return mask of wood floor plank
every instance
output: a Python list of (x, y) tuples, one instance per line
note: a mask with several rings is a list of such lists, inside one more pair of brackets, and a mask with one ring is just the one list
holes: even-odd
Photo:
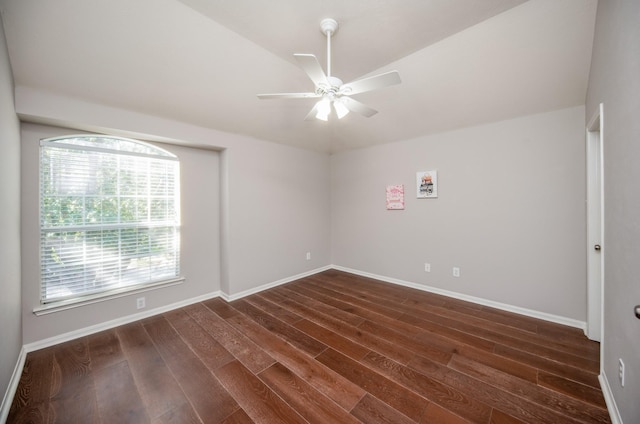
[(303, 319), (294, 324), (296, 328), (315, 338), (323, 343), (327, 346), (333, 347), (335, 350), (339, 351), (355, 360), (361, 360), (370, 350), (365, 347), (350, 340), (326, 328), (316, 324), (306, 319)]
[(124, 360), (125, 359), (118, 340), (115, 329), (108, 330), (93, 334), (87, 337), (87, 341), (90, 355), (91, 365), (91, 369), (95, 371), (102, 368), (110, 366)]
[(367, 393), (357, 405), (353, 409), (351, 413), (363, 423), (370, 424), (411, 424), (416, 422), (380, 400)]
[(550, 340), (561, 340), (570, 342), (577, 346), (581, 346), (595, 353), (596, 355), (599, 354), (599, 344), (592, 341), (586, 338), (582, 329), (575, 328), (548, 321), (538, 320), (538, 334)]
[[(366, 318), (369, 313), (381, 314), (391, 318), (396, 318), (404, 312), (401, 306), (404, 300), (392, 301), (388, 298), (386, 299), (373, 295), (371, 291), (362, 291), (349, 285), (340, 285), (333, 281), (318, 281), (313, 278), (302, 280), (298, 286), (292, 284), (291, 288), (297, 290), (301, 289), (306, 290), (309, 296), (315, 296), (311, 293), (318, 292), (326, 297), (325, 299), (333, 297), (343, 303), (347, 303), (354, 306), (350, 310)], [(350, 309), (346, 306), (343, 306), (344, 309)]]
[(201, 420), (206, 423), (220, 423), (240, 407), (206, 367), (179, 336), (163, 316), (143, 321), (144, 327), (152, 339), (164, 361), (167, 365), (190, 401)]
[(363, 321), (363, 318), (351, 313), (323, 303), (310, 297), (302, 295), (294, 289), (290, 289), (286, 287), (277, 287), (274, 291), (281, 294), (290, 299), (304, 306), (315, 310), (326, 315), (329, 315), (350, 325), (357, 326)]
[(599, 372), (599, 362), (591, 358), (591, 356), (588, 352), (578, 355), (574, 353), (568, 353), (568, 349), (558, 349), (559, 343), (553, 345), (537, 343), (533, 338), (526, 340), (513, 337), (509, 334), (501, 334), (494, 331), (480, 331), (475, 327), (467, 327), (470, 331), (474, 331), (474, 333), (493, 341), (497, 344), (514, 347), (530, 352), (542, 357), (561, 362), (595, 373)]
[[(237, 359), (254, 373), (258, 373), (275, 363), (275, 360), (260, 347), (237, 330), (216, 313), (209, 309), (210, 301), (203, 304), (197, 304), (189, 306), (183, 309), (205, 330), (219, 343)], [(229, 310), (235, 311), (232, 315), (241, 314), (233, 308), (229, 307)]]
[(211, 371), (212, 371), (230, 362), (236, 358), (228, 351), (209, 333), (203, 328), (188, 314), (183, 310), (178, 309), (165, 314), (167, 319), (185, 342), (207, 367)]
[[(338, 307), (348, 312), (358, 316), (368, 321), (383, 325), (401, 332), (413, 335), (426, 333), (418, 327), (399, 321), (398, 318), (406, 312), (406, 307), (400, 304), (393, 306), (388, 306), (390, 302), (378, 303), (374, 303), (347, 295), (343, 292), (329, 290), (321, 287), (312, 286), (311, 290), (306, 290), (310, 297), (316, 293), (325, 293), (318, 299), (334, 307)], [(297, 291), (301, 291), (305, 287), (299, 284), (291, 287)], [(329, 294), (337, 297), (341, 300), (331, 300)], [(449, 342), (447, 349), (452, 346)]]
[(601, 390), (579, 383), (570, 380), (562, 377), (547, 373), (543, 371), (538, 371), (538, 384), (551, 390), (554, 392), (558, 392), (581, 400), (581, 401), (589, 403), (602, 409), (606, 409), (606, 404)]
[(219, 316), (226, 319), (231, 316), (237, 315), (239, 313), (236, 308), (231, 307), (228, 303), (223, 300), (219, 298), (213, 298), (201, 303)]
[(189, 403), (183, 403), (183, 404), (166, 412), (162, 415), (156, 418), (151, 421), (152, 424), (203, 424), (202, 422), (193, 408)]
[(477, 363), (486, 365), (492, 368), (532, 383), (537, 383), (538, 377), (538, 370), (532, 366), (488, 352), (468, 346), (459, 346), (455, 352), (456, 354), (472, 360)]
[[(590, 352), (575, 354), (581, 350), (564, 346), (560, 343), (554, 343), (553, 345), (536, 343), (533, 336), (527, 338), (523, 336), (514, 337), (512, 332), (508, 331), (498, 332), (495, 326), (491, 329), (486, 326), (473, 325), (462, 321), (445, 317), (434, 313), (423, 311), (418, 312), (408, 311), (406, 315), (411, 316), (415, 320), (419, 320), (425, 325), (440, 325), (449, 329), (454, 329), (459, 332), (476, 336), (491, 343), (500, 344), (511, 347), (516, 347), (546, 358), (558, 361), (558, 360), (586, 369), (596, 372), (599, 368), (598, 362), (590, 358)], [(564, 348), (561, 350), (557, 349), (560, 347)]]
[(222, 383), (228, 391), (252, 420), (259, 423), (306, 423), (306, 420), (272, 391), (249, 370), (242, 365), (239, 361), (234, 361), (216, 370), (216, 374), (220, 379)]
[(459, 424), (468, 424), (472, 422), (465, 419), (455, 414), (451, 411), (440, 406), (434, 403), (430, 403), (427, 407), (423, 416), (420, 423), (436, 423)]
[(35, 402), (30, 402), (29, 405), (25, 405), (17, 408), (14, 412), (10, 412), (7, 419), (7, 423), (16, 424), (34, 424), (49, 423), (49, 418), (50, 401), (37, 403)]
[(317, 360), (359, 386), (364, 390), (400, 412), (416, 422), (421, 418), (428, 401), (414, 392), (382, 375), (372, 371), (363, 365), (339, 353), (332, 349), (328, 349), (316, 358)]
[[(440, 380), (436, 379), (377, 354), (373, 352), (365, 356), (363, 362), (393, 381), (418, 393), (429, 401), (473, 422), (488, 423), (491, 413), (491, 407), (476, 400), (473, 396), (449, 386)], [(433, 363), (437, 370), (445, 367)]]
[(548, 358), (542, 357), (527, 351), (503, 345), (496, 345), (494, 349), (495, 354), (515, 361), (523, 363), (555, 375), (561, 376), (574, 381), (596, 388), (600, 387), (597, 374), (590, 370), (586, 370), (560, 361), (555, 361)]
[[(541, 320), (534, 319), (484, 306), (478, 305), (436, 294), (398, 286), (389, 285), (388, 291), (399, 293), (395, 299), (400, 300), (406, 297), (405, 301), (398, 303), (410, 307), (418, 305), (428, 311), (437, 310), (442, 311), (446, 309), (454, 311), (464, 311), (466, 316), (482, 318), (487, 322), (494, 322), (522, 330), (528, 333), (534, 334), (538, 328)], [(336, 282), (344, 279), (340, 277), (333, 280), (328, 279), (327, 283), (335, 285), (335, 289), (339, 291), (361, 292), (372, 293), (371, 286), (381, 282), (372, 283), (371, 279), (363, 279), (357, 276), (349, 275), (348, 287)], [(375, 294), (369, 297), (372, 302), (383, 305), (390, 300), (386, 297)]]
[[(311, 288), (322, 288), (347, 297), (349, 302), (353, 302), (362, 306), (371, 305), (382, 306), (381, 313), (390, 316), (404, 312), (400, 307), (408, 304), (413, 297), (422, 293), (416, 290), (409, 292), (407, 288), (403, 287), (399, 287), (389, 284), (376, 285), (375, 283), (360, 281), (358, 277), (353, 275), (349, 275), (343, 279), (339, 277), (333, 278), (323, 278), (315, 276), (309, 277)], [(437, 306), (442, 306), (446, 303), (435, 295), (428, 298), (432, 300), (432, 305)], [(385, 309), (386, 306), (389, 310)]]
[[(484, 307), (479, 308), (463, 303), (453, 303), (450, 301), (445, 301), (443, 305), (435, 305), (440, 310), (444, 309), (457, 312), (465, 316), (480, 319), (486, 322), (499, 324), (531, 334), (537, 334), (538, 328), (538, 322), (513, 313), (498, 310), (494, 308)], [(420, 294), (407, 301), (406, 304), (420, 309), (430, 308), (431, 302), (425, 302)]]
[[(466, 344), (457, 343), (438, 334), (398, 320), (397, 318), (405, 313), (406, 308), (400, 304), (397, 308), (386, 308), (382, 305), (378, 305), (345, 296), (343, 293), (333, 292), (335, 296), (340, 296), (341, 299), (346, 299), (349, 303), (356, 302), (369, 308), (376, 309), (378, 312), (369, 311), (363, 314), (361, 310), (366, 308), (359, 308), (351, 309), (352, 313), (361, 316), (367, 320), (363, 323), (359, 325), (360, 329), (371, 331), (377, 334), (383, 334), (379, 332), (396, 331), (407, 335), (414, 347), (419, 348), (424, 356), (426, 351), (433, 350), (434, 355), (432, 359), (439, 357), (441, 362), (446, 363), (450, 357), (450, 353), (466, 348)], [(489, 349), (494, 345), (478, 339), (477, 343)], [(535, 381), (536, 375), (535, 370), (532, 370), (531, 377)], [(300, 285), (292, 285), (297, 290)], [(314, 290), (319, 289), (314, 286)]]
[(53, 378), (48, 421), (52, 423), (66, 423), (70, 422), (99, 423), (100, 421), (97, 404), (94, 382), (90, 366), (91, 361), (86, 338), (81, 338), (57, 345), (53, 350), (54, 354)]
[(28, 354), (10, 411), (8, 423), (93, 423), (130, 422), (214, 424), (238, 424), (286, 422), (305, 423), (337, 423), (556, 424), (611, 424), (598, 379), (600, 344), (587, 340), (582, 330), (332, 269), (253, 294), (229, 304), (218, 297)]
[(48, 421), (49, 401), (52, 388), (53, 364), (54, 358), (53, 349), (42, 349), (37, 351), (31, 352), (27, 356), (20, 380), (8, 415), (8, 422), (13, 423), (45, 423)]
[(270, 301), (258, 295), (250, 296), (251, 297), (246, 298), (247, 301), (269, 314), (288, 324), (293, 325), (303, 319), (302, 317), (284, 308), (276, 303)]
[[(423, 317), (422, 312), (427, 312), (434, 322), (442, 323), (448, 326), (452, 326), (448, 320), (453, 320), (459, 323), (455, 328), (471, 333), (476, 333), (477, 329), (484, 331), (492, 331), (494, 335), (493, 339), (495, 342), (495, 333), (514, 339), (518, 340), (520, 344), (531, 344), (532, 342), (538, 345), (543, 344), (549, 348), (588, 359), (592, 357), (598, 347), (591, 344), (575, 344), (571, 339), (549, 338), (534, 332), (524, 330), (513, 326), (511, 322), (498, 322), (489, 320), (479, 316), (481, 312), (473, 310), (471, 315), (468, 308), (464, 309), (459, 307), (452, 308), (418, 304), (408, 309), (407, 313), (415, 314)], [(534, 325), (537, 329), (538, 324)]]
[(250, 318), (271, 332), (277, 335), (308, 354), (314, 356), (326, 349), (325, 345), (317, 340), (307, 335), (303, 332), (292, 326), (257, 308), (247, 301), (243, 300), (231, 302), (231, 306)]
[(224, 420), (222, 424), (254, 424), (254, 422), (247, 414), (243, 409), (240, 409), (226, 419)]
[(329, 399), (323, 396), (309, 384), (290, 370), (280, 363), (276, 363), (258, 375), (262, 381), (266, 384), (286, 402), (299, 412), (309, 423), (316, 424), (336, 423), (347, 424), (358, 424), (360, 421), (356, 419), (345, 410)]
[[(399, 320), (398, 318), (408, 312), (406, 302), (388, 308), (389, 302), (383, 298), (373, 297), (373, 301), (367, 301), (347, 296), (337, 291), (333, 293), (340, 296), (343, 299), (357, 304), (362, 307), (354, 310), (354, 314), (359, 314), (363, 308), (369, 312), (360, 316), (374, 322), (412, 334), (418, 334), (427, 335), (425, 328), (405, 322)], [(437, 333), (429, 331), (429, 335), (437, 335), (431, 338), (430, 344), (435, 345), (442, 343), (443, 347), (442, 349), (446, 351), (450, 350), (454, 347), (451, 342), (445, 342), (443, 337), (438, 337)], [(490, 349), (492, 345), (482, 340), (477, 340), (478, 343), (485, 346)], [(420, 311), (416, 309), (413, 314), (421, 317), (422, 315)], [(431, 309), (439, 307), (430, 305)], [(439, 304), (443, 302), (432, 302)]]
[(292, 285), (291, 288), (298, 293), (348, 313), (359, 316), (365, 319), (369, 319), (377, 321), (385, 317), (396, 318), (403, 313), (400, 309), (392, 308), (374, 304), (349, 296), (344, 293), (339, 293), (322, 287), (299, 284), (300, 285)]
[(381, 337), (397, 346), (401, 346), (409, 351), (420, 354), (442, 364), (448, 364), (455, 349), (455, 344), (442, 341), (434, 337), (429, 337), (429, 332), (424, 332), (417, 334), (408, 334), (400, 332), (381, 324), (372, 322), (367, 320), (357, 327), (363, 331), (367, 331)]
[(313, 358), (305, 354), (278, 337), (272, 334), (246, 316), (234, 316), (228, 320), (262, 346), (276, 359), (290, 370), (313, 386), (313, 387), (346, 410), (350, 410), (364, 394), (363, 390), (337, 373), (319, 363)]
[(576, 424), (582, 421), (567, 416), (552, 410), (545, 405), (533, 401), (525, 397), (520, 397), (506, 390), (498, 388), (491, 384), (478, 380), (463, 373), (452, 371), (424, 358), (419, 358), (410, 364), (411, 368), (426, 375), (430, 376), (459, 391), (491, 407), (523, 421), (535, 423), (569, 423)]
[[(363, 346), (371, 350), (374, 350), (392, 357), (399, 362), (406, 363), (413, 358), (414, 354), (410, 351), (370, 332), (362, 330), (344, 321), (323, 313), (319, 312), (311, 307), (299, 303), (287, 297), (281, 297), (280, 301), (285, 307), (289, 307), (297, 313), (312, 322), (328, 329), (343, 337)], [(277, 300), (278, 293), (271, 292), (263, 295), (271, 297), (275, 295)], [(363, 321), (356, 321), (361, 323)]]
[(608, 414), (604, 405), (604, 399), (600, 393), (602, 404), (596, 406), (585, 401), (586, 398), (579, 399), (568, 397), (563, 393), (546, 390), (536, 384), (524, 381), (518, 378), (473, 361), (461, 356), (454, 356), (449, 366), (453, 369), (461, 371), (470, 376), (521, 397), (525, 398), (554, 410), (561, 414), (569, 416), (579, 420), (587, 420), (591, 419), (597, 422), (608, 422)]
[(445, 337), (457, 342), (474, 347), (481, 350), (492, 351), (496, 344), (495, 342), (479, 337), (473, 333), (466, 332), (429, 320), (422, 314), (419, 316), (405, 313), (397, 319), (399, 320)]
[(395, 360), (401, 363), (407, 363), (412, 359), (414, 355), (413, 351), (407, 349), (373, 332), (364, 330), (357, 327), (339, 324), (329, 318), (324, 321), (324, 325), (342, 336), (371, 350), (391, 357)]
[(139, 321), (119, 327), (116, 331), (121, 348), (128, 362), (133, 376), (150, 419), (155, 419), (166, 414), (170, 411), (174, 410), (189, 402), (158, 351), (152, 340)]
[(490, 424), (526, 424), (525, 422), (518, 419), (514, 417), (500, 411), (494, 408), (492, 414)]
[(309, 278), (322, 278), (323, 284), (332, 285), (340, 291), (354, 294), (358, 297), (365, 300), (369, 300), (374, 303), (378, 300), (386, 300), (391, 304), (402, 304), (410, 298), (410, 292), (404, 290), (391, 284), (387, 284), (371, 279), (351, 274), (348, 275), (340, 273), (330, 277), (329, 279), (325, 279), (320, 276), (313, 276)]
[(107, 367), (103, 367), (93, 373), (95, 383), (98, 409), (102, 422), (107, 423), (149, 423), (150, 421), (143, 403), (136, 386), (127, 361), (121, 361)]
[[(286, 296), (275, 290), (267, 290), (256, 295), (262, 297), (274, 303), (276, 303), (282, 306), (286, 309), (304, 318), (307, 316), (307, 312), (311, 309), (302, 305)], [(316, 312), (316, 313), (321, 316), (323, 315)]]

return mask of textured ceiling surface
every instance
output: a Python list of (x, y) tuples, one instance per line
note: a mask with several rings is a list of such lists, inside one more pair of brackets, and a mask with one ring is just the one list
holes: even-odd
[[(0, 5), (16, 87), (24, 87), (267, 140), (325, 152), (333, 152), (408, 139), (462, 127), (584, 104), (592, 45), (597, 0), (276, 0), (270, 2), (255, 0), (0, 0)], [(341, 120), (303, 121), (315, 99), (259, 100), (256, 93), (313, 92), (313, 84), (292, 58), (294, 53), (312, 53), (326, 66), (326, 39), (319, 29), (319, 21), (330, 16), (341, 26), (332, 38), (332, 74), (346, 82), (390, 70), (398, 70), (402, 84), (353, 97), (380, 112), (369, 119), (352, 113)]]

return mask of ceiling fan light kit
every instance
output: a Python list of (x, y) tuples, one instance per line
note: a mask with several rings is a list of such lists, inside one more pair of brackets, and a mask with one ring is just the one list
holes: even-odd
[(324, 98), (318, 102), (316, 107), (317, 111), (315, 117), (326, 122), (331, 111), (331, 102), (328, 98)]
[(350, 97), (351, 95), (374, 90), (401, 83), (398, 71), (393, 71), (358, 80), (345, 84), (338, 78), (331, 75), (331, 38), (338, 28), (338, 24), (336, 20), (329, 18), (321, 20), (320, 28), (327, 38), (327, 70), (326, 75), (315, 56), (311, 54), (294, 54), (295, 59), (316, 86), (314, 92), (294, 93), (258, 94), (259, 99), (285, 99), (320, 98), (304, 120), (317, 119), (327, 121), (333, 109), (340, 120), (351, 111), (366, 117), (373, 116), (378, 111)]

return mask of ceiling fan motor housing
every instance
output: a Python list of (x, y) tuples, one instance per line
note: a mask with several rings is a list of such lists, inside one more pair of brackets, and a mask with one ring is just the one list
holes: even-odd
[(317, 87), (316, 93), (333, 99), (344, 93), (341, 92), (340, 89), (343, 84), (342, 80), (336, 77), (328, 76), (327, 79), (330, 85), (331, 86), (327, 86), (322, 84)]

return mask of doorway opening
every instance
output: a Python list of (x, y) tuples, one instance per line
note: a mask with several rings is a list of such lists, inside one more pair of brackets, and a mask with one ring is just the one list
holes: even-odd
[(603, 307), (604, 275), (604, 189), (603, 164), (603, 104), (600, 104), (596, 112), (589, 122), (586, 129), (587, 209), (587, 338), (600, 342), (603, 336), (603, 323), (602, 319)]

